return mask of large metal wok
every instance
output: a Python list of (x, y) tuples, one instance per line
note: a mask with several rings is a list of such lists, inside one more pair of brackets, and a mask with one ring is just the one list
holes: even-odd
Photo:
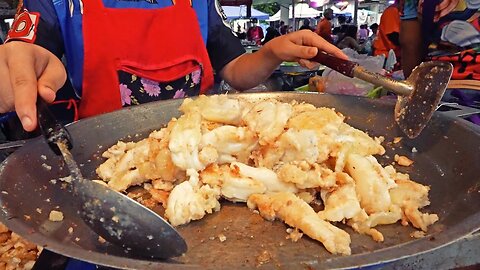
[[(427, 210), (438, 214), (440, 219), (429, 231), (426, 237), (417, 240), (408, 236), (415, 229), (398, 224), (378, 227), (385, 237), (385, 242), (378, 243), (343, 226), (352, 236), (352, 256), (335, 256), (328, 253), (321, 244), (304, 237), (295, 243), (285, 239), (287, 227), (281, 221), (269, 222), (250, 211), (242, 204), (224, 203), (221, 211), (207, 216), (203, 219), (177, 228), (188, 243), (189, 251), (183, 256), (170, 261), (153, 261), (137, 258), (113, 246), (100, 243), (97, 236), (82, 221), (75, 212), (71, 198), (62, 187), (62, 181), (49, 181), (69, 174), (57, 156), (53, 154), (42, 139), (34, 140), (10, 156), (0, 167), (0, 219), (10, 228), (24, 237), (57, 253), (102, 265), (128, 269), (187, 269), (191, 267), (222, 269), (255, 268), (295, 269), (316, 268), (346, 268), (385, 263), (444, 246), (480, 228), (480, 175), (478, 170), (480, 163), (480, 128), (458, 118), (454, 118), (437, 112), (421, 135), (414, 140), (404, 139), (398, 144), (391, 144), (394, 137), (404, 136), (394, 123), (393, 116), (394, 102), (354, 97), (316, 94), (282, 93), (266, 93), (262, 94), (244, 94), (239, 96), (250, 100), (276, 98), (282, 101), (296, 100), (309, 102), (317, 106), (335, 107), (339, 111), (348, 116), (347, 122), (376, 136), (385, 136), (387, 152), (380, 160), (382, 164), (391, 164), (395, 153), (408, 156), (415, 161), (414, 166), (397, 169), (408, 173), (417, 181), (431, 186), (431, 205)], [(96, 178), (95, 169), (103, 160), (99, 154), (119, 140), (139, 140), (154, 129), (158, 129), (172, 118), (180, 115), (177, 109), (182, 100), (171, 100), (134, 107), (80, 121), (68, 127), (75, 144), (73, 153), (85, 176), (92, 179)], [(49, 222), (48, 217), (49, 211), (58, 207), (65, 215), (63, 222)], [(228, 239), (221, 243), (217, 237), (222, 233)], [(412, 153), (413, 146), (417, 149), (417, 153)], [(74, 233), (68, 233), (71, 226)]]

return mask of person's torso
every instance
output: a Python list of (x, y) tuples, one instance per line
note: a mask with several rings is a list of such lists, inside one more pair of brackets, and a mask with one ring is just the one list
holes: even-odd
[[(55, 9), (59, 18), (60, 25), (65, 46), (65, 54), (72, 83), (76, 91), (81, 95), (83, 75), (84, 53), (83, 11), (83, 5), (88, 2), (80, 0), (58, 0), (53, 2)], [(127, 0), (123, 1), (113, 0), (102, 0), (106, 8), (113, 9), (141, 9), (147, 12), (152, 10), (170, 8), (173, 4), (173, 0), (157, 0), (153, 1), (139, 0)], [(202, 36), (204, 43), (206, 43), (208, 36), (208, 12), (207, 1), (192, 1), (192, 7), (196, 13)], [(129, 36), (129, 29), (116, 29), (118, 35)], [(148, 29), (138, 29), (135, 31), (144, 31), (146, 36), (148, 33)], [(132, 28), (135, 28), (135, 21), (131, 21)], [(168, 37), (163, 37), (164, 41), (168, 42)], [(97, 26), (101, 28), (102, 24)]]
[(318, 27), (317, 28), (317, 34), (324, 38), (326, 40), (330, 42), (332, 42), (332, 38), (331, 36), (332, 32), (331, 29), (331, 25), (330, 21), (325, 18), (323, 18), (319, 23)]
[(358, 33), (359, 39), (367, 39), (368, 37), (368, 30), (364, 29), (360, 29)]
[(400, 54), (400, 47), (395, 44), (386, 36), (393, 31), (392, 27), (395, 29), (399, 29), (400, 21), (400, 16), (397, 7), (393, 6), (389, 6), (384, 12), (381, 19), (378, 32), (374, 41), (373, 42), (373, 46), (375, 49), (375, 55), (383, 55), (387, 56), (390, 50), (394, 50), (395, 53), (399, 58)]
[(261, 39), (262, 33), (262, 28), (258, 26), (254, 26), (253, 28), (252, 26), (251, 35), (252, 39), (255, 40)]
[(69, 73), (75, 89), (82, 98), (80, 108), (80, 117), (93, 115), (114, 110), (123, 107), (158, 100), (196, 95), (213, 81), (213, 73), (206, 49), (206, 43), (208, 36), (208, 6), (207, 1), (176, 0), (175, 3), (169, 0), (143, 1), (93, 0), (87, 1), (75, 0), (71, 1), (55, 1), (54, 5), (59, 19), (64, 41)]
[(325, 33), (330, 33), (331, 31), (331, 25), (330, 21), (324, 18), (320, 21), (319, 30), (320, 32)]

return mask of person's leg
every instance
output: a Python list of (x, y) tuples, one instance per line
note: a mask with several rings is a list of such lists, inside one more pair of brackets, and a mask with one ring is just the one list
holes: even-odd
[(423, 58), (423, 41), (421, 33), (421, 22), (417, 19), (412, 19), (410, 20), (401, 20), (400, 38), (401, 52), (402, 59), (401, 57), (402, 68), (406, 77), (408, 77), (413, 69), (422, 62)]

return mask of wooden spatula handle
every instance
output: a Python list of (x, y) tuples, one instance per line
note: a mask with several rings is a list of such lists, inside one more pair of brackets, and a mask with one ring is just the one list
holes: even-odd
[(323, 52), (319, 51), (315, 57), (309, 60), (317, 62), (326, 66), (346, 76), (353, 78), (354, 76), (354, 69), (358, 64), (351, 61), (341, 59), (330, 55)]

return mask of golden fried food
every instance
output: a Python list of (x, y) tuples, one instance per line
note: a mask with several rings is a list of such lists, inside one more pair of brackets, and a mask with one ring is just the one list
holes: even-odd
[(351, 241), (349, 234), (326, 221), (320, 218), (310, 206), (305, 202), (292, 193), (280, 192), (281, 193), (263, 194), (254, 194), (249, 197), (247, 204), (250, 209), (258, 209), (262, 217), (268, 220), (273, 220), (278, 217), (286, 223), (291, 226), (299, 229), (312, 238), (321, 242), (329, 252), (335, 254), (350, 255), (351, 251), (349, 246)]
[(9, 229), (0, 222), (0, 269), (26, 269), (24, 270), (32, 269), (38, 256), (42, 249), (42, 248), (23, 239), (18, 235), (8, 230)]
[[(221, 198), (235, 202), (246, 202), (249, 208), (258, 210), (262, 217), (268, 220), (279, 218), (291, 227), (290, 239), (297, 240), (304, 234), (322, 243), (329, 252), (348, 256), (351, 252), (349, 234), (334, 225), (339, 222), (349, 225), (358, 233), (369, 235), (376, 241), (384, 241), (384, 235), (374, 227), (401, 221), (404, 226), (409, 223), (425, 232), (438, 218), (436, 214), (423, 213), (419, 210), (428, 205), (428, 187), (412, 181), (407, 174), (398, 173), (392, 166), (382, 167), (374, 156), (385, 154), (382, 137), (374, 138), (344, 122), (345, 116), (331, 108), (317, 108), (311, 104), (294, 102), (284, 103), (272, 99), (252, 101), (222, 96), (201, 96), (195, 99), (185, 99), (179, 110), (185, 113), (177, 119), (172, 119), (165, 128), (152, 132), (148, 138), (136, 143), (119, 142), (107, 150), (102, 156), (108, 159), (96, 169), (98, 176), (113, 189), (123, 191), (132, 186), (143, 185), (151, 197), (139, 201), (150, 206), (161, 205), (165, 207), (165, 216), (172, 225), (176, 226), (188, 223), (220, 210)], [(317, 211), (309, 204), (323, 201), (323, 209)]]

